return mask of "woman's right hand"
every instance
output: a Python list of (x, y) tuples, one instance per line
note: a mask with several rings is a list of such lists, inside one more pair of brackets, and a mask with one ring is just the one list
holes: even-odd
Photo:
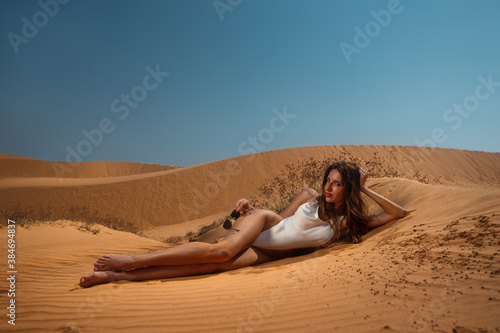
[(239, 200), (236, 203), (235, 207), (236, 211), (243, 213), (243, 214), (254, 208), (250, 205), (249, 200), (245, 199), (247, 198), (243, 198)]
[(360, 176), (360, 184), (361, 190), (363, 190), (365, 186), (365, 183), (367, 179), (370, 175), (367, 171), (361, 168), (359, 168)]

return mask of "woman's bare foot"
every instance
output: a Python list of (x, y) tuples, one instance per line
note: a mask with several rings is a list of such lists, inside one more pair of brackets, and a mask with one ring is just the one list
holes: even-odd
[(93, 272), (88, 274), (81, 277), (79, 285), (82, 287), (88, 287), (99, 284), (111, 282), (120, 280), (119, 279), (118, 274), (120, 272), (108, 271), (102, 271), (98, 272)]
[(110, 254), (102, 257), (97, 260), (94, 264), (94, 271), (110, 271), (129, 270), (133, 269), (140, 268), (137, 264), (136, 260), (132, 256), (116, 254)]

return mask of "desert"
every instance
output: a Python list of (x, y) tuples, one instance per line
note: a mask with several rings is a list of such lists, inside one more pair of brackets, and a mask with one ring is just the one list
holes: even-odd
[[(63, 163), (69, 171), (62, 174), (54, 172), (62, 163), (0, 154), (0, 195), (2, 222), (0, 249), (2, 256), (2, 272), (8, 274), (0, 283), (0, 298), (4, 314), (0, 326), (2, 331), (23, 332), (225, 332), (499, 332), (500, 325), (500, 154), (451, 149), (398, 146), (314, 146), (264, 152), (186, 167), (180, 167), (124, 162), (97, 162)], [(272, 179), (290, 179), (289, 169), (300, 170), (302, 164), (326, 160), (353, 159), (372, 174), (367, 185), (407, 209), (411, 213), (402, 219), (372, 230), (357, 244), (342, 243), (307, 254), (223, 273), (137, 282), (122, 281), (85, 288), (78, 286), (79, 277), (91, 271), (94, 260), (107, 253), (146, 253), (191, 240), (215, 242), (225, 234), (220, 222), (232, 211), (235, 200), (244, 197), (265, 203), (262, 186), (273, 186)], [(290, 191), (310, 185), (300, 180), (290, 180)], [(374, 204), (367, 199), (370, 210), (377, 210)], [(14, 320), (9, 316), (15, 303)]]

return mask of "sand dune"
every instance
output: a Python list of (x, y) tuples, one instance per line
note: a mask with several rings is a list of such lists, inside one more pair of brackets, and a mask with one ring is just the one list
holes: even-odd
[[(442, 149), (374, 146), (327, 146), (298, 148), (246, 156), (184, 168), (140, 166), (130, 167), (127, 163), (101, 162), (79, 168), (80, 175), (61, 179), (50, 173), (50, 167), (37, 168), (37, 163), (43, 164), (47, 162), (8, 156), (0, 159), (0, 194), (5, 214), (22, 211), (41, 216), (58, 215), (62, 218), (78, 211), (77, 207), (92, 209), (95, 219), (130, 222), (148, 238), (102, 227), (97, 235), (85, 230), (80, 222), (61, 220), (34, 225), (28, 228), (17, 227), (16, 326), (7, 325), (7, 316), (0, 323), (0, 330), (20, 332), (197, 332), (201, 331), (241, 332), (499, 332), (500, 325), (500, 154)], [(319, 159), (330, 155), (341, 156), (343, 149), (367, 161), (377, 153), (385, 168), (395, 168), (402, 174), (396, 178), (370, 178), (370, 187), (411, 211), (409, 216), (372, 231), (358, 244), (342, 244), (304, 256), (286, 259), (230, 272), (202, 276), (139, 282), (120, 282), (83, 289), (77, 286), (79, 277), (89, 272), (96, 258), (107, 253), (142, 253), (171, 246), (156, 240), (172, 235), (183, 234), (228, 213), (236, 199), (258, 195), (258, 186), (282, 170), (285, 164), (311, 157)], [(3, 278), (0, 284), (0, 302), (7, 305), (9, 284)], [(7, 254), (7, 233), (4, 227), (0, 233), (0, 252)], [(5, 170), (6, 165), (19, 171)], [(426, 185), (415, 180), (426, 180)]]
[[(500, 185), (500, 155), (496, 154), (442, 149), (376, 146), (324, 146), (299, 148), (268, 152), (182, 168), (153, 171), (156, 166), (143, 166), (127, 163), (107, 162), (87, 162), (78, 178), (61, 178), (50, 172), (50, 162), (26, 159), (27, 167), (14, 166), (27, 177), (8, 176), (14, 172), (8, 170), (11, 162), (22, 163), (22, 159), (12, 159), (4, 166), (0, 164), (0, 197), (6, 217), (13, 212), (53, 219), (73, 218), (79, 214), (88, 213), (92, 219), (104, 221), (124, 227), (135, 226), (142, 231), (161, 226), (175, 225), (212, 215), (230, 212), (235, 201), (242, 197), (254, 197), (259, 195), (258, 188), (264, 179), (270, 179), (283, 170), (285, 165), (311, 157), (317, 159), (340, 156), (345, 149), (352, 155), (369, 161), (375, 154), (389, 166), (400, 171), (405, 178), (412, 179), (417, 172), (421, 175), (427, 175), (435, 182), (449, 185), (496, 188)], [(152, 171), (148, 172), (126, 174), (130, 169)], [(100, 166), (93, 175), (92, 163)], [(37, 168), (35, 162), (45, 166)], [(109, 176), (105, 176), (103, 170), (107, 170)], [(27, 172), (27, 169), (41, 170)]]
[(11, 178), (64, 178), (91, 178), (114, 177), (134, 175), (174, 169), (179, 168), (174, 166), (169, 166), (139, 163), (123, 162), (116, 162), (106, 161), (108, 162), (97, 161), (77, 163), (73, 162), (59, 162), (47, 161), (2, 154), (0, 154), (0, 179)]

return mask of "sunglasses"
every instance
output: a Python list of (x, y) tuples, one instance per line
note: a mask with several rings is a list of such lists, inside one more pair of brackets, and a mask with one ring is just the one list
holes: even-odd
[(232, 223), (230, 219), (232, 219), (231, 218), (235, 220), (239, 218), (241, 214), (235, 210), (233, 210), (229, 218), (224, 222), (223, 227), (224, 229), (228, 230), (232, 228)]

